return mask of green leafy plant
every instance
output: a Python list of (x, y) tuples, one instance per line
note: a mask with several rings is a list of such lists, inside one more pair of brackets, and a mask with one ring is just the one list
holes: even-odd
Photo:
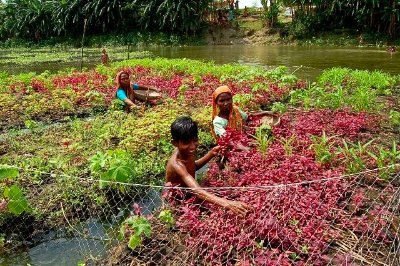
[(300, 259), (301, 258), (299, 254), (292, 252), (294, 253), (290, 253), (289, 258), (294, 261), (296, 261)]
[(112, 111), (119, 111), (123, 110), (124, 106), (125, 106), (123, 102), (121, 100), (117, 99), (113, 99), (111, 102), (109, 109)]
[(301, 249), (302, 254), (308, 254), (309, 252), (309, 246), (307, 245), (302, 245), (300, 251)]
[(296, 139), (295, 135), (293, 135), (288, 138), (282, 138), (280, 139), (280, 143), (282, 144), (284, 149), (287, 156), (291, 156), (293, 153), (293, 145)]
[(37, 128), (38, 128), (39, 124), (38, 126), (38, 123), (32, 120), (25, 120), (24, 123), (26, 128), (29, 129), (33, 130)]
[(322, 85), (330, 84), (333, 85), (341, 85), (343, 80), (348, 76), (351, 71), (349, 68), (345, 68), (335, 67), (337, 68), (333, 68), (323, 71), (323, 72), (318, 78), (318, 83)]
[(284, 84), (293, 84), (298, 81), (298, 79), (295, 75), (291, 74), (286, 74), (281, 77), (280, 82)]
[(278, 66), (277, 68), (273, 69), (271, 69), (267, 71), (262, 75), (265, 77), (271, 79), (274, 81), (280, 81), (283, 76), (286, 75), (287, 71), (287, 67), (285, 66)]
[[(131, 167), (135, 164), (133, 160), (129, 153), (123, 150), (118, 149), (114, 150), (110, 150), (105, 153), (99, 152), (95, 155), (90, 158), (90, 168), (93, 173), (100, 177), (100, 187), (103, 188), (107, 186), (110, 182), (114, 182), (125, 183), (130, 180), (131, 180), (134, 175), (134, 169)], [(123, 190), (124, 185), (120, 184), (119, 187)]]
[(377, 100), (376, 93), (375, 91), (365, 87), (361, 87), (357, 89), (349, 96), (348, 100), (349, 104), (348, 105), (352, 107), (354, 110), (359, 111), (368, 111), (377, 109), (379, 107)]
[(315, 156), (317, 161), (321, 163), (325, 163), (329, 162), (332, 158), (333, 154), (331, 151), (332, 146), (334, 146), (330, 143), (330, 139), (334, 138), (332, 137), (327, 137), (325, 132), (324, 130), (321, 137), (316, 136), (312, 136), (311, 139), (313, 143), (310, 147), (314, 150)]
[(295, 90), (290, 92), (290, 98), (289, 103), (292, 105), (302, 105), (305, 110), (309, 110), (312, 106), (312, 100), (310, 96), (309, 90)]
[(285, 113), (287, 110), (287, 108), (285, 104), (281, 102), (275, 102), (272, 104), (271, 111), (279, 113)]
[(351, 70), (346, 68), (333, 68), (323, 72), (316, 83), (311, 84), (308, 89), (293, 91), (291, 93), (290, 103), (303, 106), (307, 110), (313, 108), (327, 108), (331, 109), (350, 108), (356, 111), (378, 111), (382, 109), (383, 105), (378, 102), (378, 95), (387, 95), (391, 94), (391, 89), (394, 85), (396, 79), (392, 76), (376, 71), (372, 72), (366, 71)]
[(9, 212), (13, 214), (18, 216), (24, 212), (29, 210), (28, 201), (24, 195), (22, 191), (18, 186), (14, 184), (10, 186), (8, 184), (10, 180), (16, 178), (19, 174), (19, 170), (14, 167), (6, 165), (0, 165), (0, 181), (1, 181), (7, 184), (4, 187), (3, 193), (4, 201), (7, 202), (7, 208)]
[(368, 154), (367, 147), (375, 140), (372, 140), (364, 144), (357, 142), (357, 144), (347, 143), (344, 139), (343, 141), (343, 146), (339, 148), (336, 154), (339, 155), (343, 156), (344, 163), (346, 166), (346, 171), (351, 174), (357, 173), (365, 169), (366, 167), (365, 162), (365, 158)]
[(175, 224), (175, 220), (171, 211), (172, 210), (166, 209), (164, 210), (162, 210), (158, 216), (158, 217), (168, 228), (172, 228)]
[(368, 153), (376, 162), (379, 169), (379, 177), (385, 180), (389, 180), (392, 175), (397, 171), (395, 170), (399, 168), (394, 165), (397, 164), (400, 160), (400, 150), (397, 149), (397, 145), (395, 141), (393, 141), (391, 149), (387, 150), (383, 148), (380, 148), (377, 154), (376, 154), (372, 152), (368, 152)]
[(150, 222), (144, 217), (136, 215), (135, 215), (126, 219), (122, 224), (120, 228), (120, 233), (121, 237), (124, 237), (129, 236), (128, 247), (133, 250), (137, 247), (141, 245), (144, 238), (145, 237), (150, 237), (152, 231)]
[(400, 127), (400, 112), (394, 110), (390, 110), (389, 115), (389, 119), (390, 123), (393, 127), (398, 128)]
[(241, 109), (245, 109), (245, 107), (249, 105), (249, 104), (253, 99), (253, 95), (251, 94), (235, 94), (233, 98), (234, 103), (238, 105)]
[(260, 152), (264, 155), (267, 153), (268, 148), (272, 142), (273, 140), (274, 139), (270, 136), (271, 134), (271, 126), (267, 125), (262, 125), (256, 129), (255, 137), (256, 141), (256, 143)]

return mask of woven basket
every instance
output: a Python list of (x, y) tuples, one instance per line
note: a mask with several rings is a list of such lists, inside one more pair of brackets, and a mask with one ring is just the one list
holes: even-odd
[(260, 120), (261, 124), (266, 124), (271, 126), (275, 126), (279, 124), (280, 122), (280, 117), (278, 115), (274, 114), (265, 114), (267, 115), (263, 115), (263, 116)]
[(155, 90), (154, 89), (150, 89), (148, 90), (134, 90), (135, 99), (139, 100), (137, 101), (145, 102), (159, 99), (161, 96), (161, 94)]

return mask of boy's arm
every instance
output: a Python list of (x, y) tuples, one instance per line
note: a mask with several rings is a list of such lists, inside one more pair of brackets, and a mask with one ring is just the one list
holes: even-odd
[(175, 169), (177, 173), (182, 180), (188, 187), (193, 189), (192, 191), (197, 197), (201, 199), (220, 206), (227, 208), (240, 215), (245, 215), (249, 209), (247, 205), (241, 202), (228, 200), (217, 196), (204, 190), (197, 182), (187, 171), (183, 165), (179, 164), (180, 165), (176, 165)]
[(221, 149), (221, 147), (220, 146), (216, 146), (210, 150), (206, 155), (199, 159), (195, 161), (196, 169), (197, 170), (201, 168), (214, 157), (216, 156)]

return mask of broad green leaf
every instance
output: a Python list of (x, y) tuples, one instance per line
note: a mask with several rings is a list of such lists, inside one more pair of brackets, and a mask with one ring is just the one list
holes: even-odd
[(171, 227), (175, 224), (175, 220), (173, 216), (171, 211), (167, 209), (161, 211), (158, 217), (161, 221)]
[(28, 210), (28, 202), (26, 198), (24, 197), (22, 197), (18, 200), (10, 200), (8, 203), (8, 210), (12, 213), (16, 215), (19, 215), (25, 211)]
[(103, 173), (100, 178), (99, 185), (101, 189), (105, 188), (106, 187), (111, 183), (109, 182), (111, 178), (107, 173)]
[(151, 234), (151, 226), (149, 222), (145, 217), (137, 216), (136, 215), (126, 219), (123, 223), (124, 224), (126, 224), (130, 227), (134, 229), (135, 234), (141, 235), (143, 234), (147, 236), (148, 238)]
[(104, 153), (98, 152), (98, 153), (90, 158), (90, 163), (91, 161), (90, 167), (91, 171), (98, 172), (104, 167), (107, 161), (107, 157)]
[(1, 180), (5, 178), (14, 178), (18, 176), (19, 174), (19, 170), (15, 167), (7, 165), (0, 165), (0, 180)]
[(118, 182), (127, 182), (132, 175), (133, 177), (133, 169), (126, 164), (127, 163), (124, 163), (120, 164), (114, 164), (110, 166), (110, 168), (107, 173), (108, 176), (111, 177), (111, 180), (114, 180)]
[(6, 188), (3, 195), (9, 199), (8, 205), (8, 209), (12, 214), (19, 215), (23, 212), (27, 210), (28, 210), (28, 202), (21, 190), (18, 186), (14, 185), (9, 188)]
[(130, 238), (128, 243), (128, 247), (133, 250), (137, 247), (141, 245), (142, 240), (140, 236), (136, 234), (133, 234)]
[(133, 224), (134, 231), (135, 229), (135, 234), (141, 235), (143, 234), (148, 237), (151, 235), (151, 226), (147, 219), (143, 217), (137, 217), (137, 218), (134, 225)]
[(5, 198), (9, 198), (9, 194), (10, 188), (9, 187), (5, 187), (3, 194), (3, 195)]
[(23, 194), (21, 190), (18, 186), (14, 185), (12, 185), (9, 189), (7, 197), (8, 197), (8, 199), (12, 200), (16, 200), (20, 198), (21, 197), (23, 197)]

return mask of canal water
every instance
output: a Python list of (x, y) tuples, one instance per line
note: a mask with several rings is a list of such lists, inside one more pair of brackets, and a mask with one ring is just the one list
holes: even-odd
[(298, 76), (304, 79), (313, 80), (325, 69), (336, 67), (344, 67), (363, 70), (381, 70), (393, 74), (400, 74), (400, 53), (388, 53), (385, 48), (357, 47), (329, 47), (307, 46), (260, 45), (256, 46), (242, 45), (222, 45), (218, 46), (167, 47), (145, 48), (156, 56), (168, 58), (186, 58), (202, 60), (211, 60), (218, 64), (231, 63), (235, 63), (273, 67), (282, 65), (287, 67)]
[[(312, 81), (324, 70), (333, 67), (346, 67), (354, 69), (367, 70), (379, 70), (393, 74), (400, 74), (400, 52), (390, 53), (386, 51), (386, 48), (368, 47), (337, 47), (266, 45), (218, 45), (214, 46), (196, 46), (164, 47), (154, 46), (135, 48), (130, 49), (131, 52), (139, 52), (148, 51), (156, 57), (175, 58), (183, 58), (212, 61), (218, 64), (233, 63), (271, 67), (281, 66), (282, 65), (288, 67), (290, 73), (295, 73), (298, 77)], [(33, 71), (39, 73), (48, 70), (54, 72), (69, 67), (74, 67), (79, 69), (81, 65), (80, 57), (76, 55), (76, 51), (71, 51), (75, 56), (71, 56), (71, 60), (58, 62), (50, 61), (36, 62), (32, 64), (19, 65), (14, 63), (0, 63), (0, 71), (6, 71), (12, 74)], [(85, 59), (82, 63), (82, 67), (91, 68), (100, 63), (99, 60), (100, 52), (93, 48), (84, 50)], [(109, 50), (109, 56), (111, 60), (117, 61), (123, 58), (127, 59), (128, 55), (126, 47), (115, 47)], [(0, 49), (0, 57), (7, 52)], [(65, 53), (65, 49), (59, 51)], [(58, 51), (53, 49), (54, 53)]]
[(105, 257), (112, 246), (116, 243), (120, 225), (123, 220), (127, 217), (132, 210), (131, 207), (135, 202), (139, 206), (143, 215), (148, 215), (159, 209), (162, 204), (160, 189), (149, 188), (143, 196), (139, 199), (134, 201), (125, 208), (120, 208), (118, 214), (109, 217), (105, 220), (97, 219), (90, 219), (78, 225), (71, 225), (66, 222), (64, 228), (49, 231), (37, 236), (33, 239), (34, 244), (29, 246), (14, 249), (7, 252), (3, 252), (0, 246), (0, 266), (64, 266), (93, 265), (91, 262)]

